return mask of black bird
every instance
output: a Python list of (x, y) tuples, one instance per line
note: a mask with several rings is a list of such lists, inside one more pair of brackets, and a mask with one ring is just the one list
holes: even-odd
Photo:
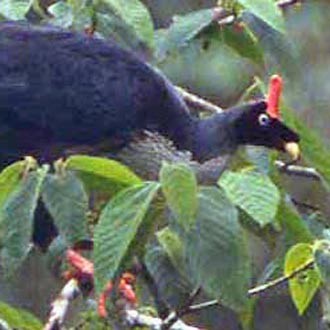
[(130, 52), (109, 41), (49, 26), (34, 26), (27, 23), (6, 22), (0, 24), (0, 158), (9, 161), (27, 154), (48, 160), (56, 148), (61, 153), (63, 149), (83, 145), (93, 146), (106, 140), (117, 139), (123, 146), (129, 143), (134, 133), (143, 130), (155, 131), (172, 141), (179, 150), (190, 150), (194, 159), (203, 162), (218, 156), (234, 152), (238, 146), (243, 144), (260, 145), (284, 151), (288, 143), (298, 143), (299, 136), (277, 118), (267, 113), (267, 103), (262, 101), (241, 105), (205, 119), (198, 119), (190, 114), (186, 105), (175, 88), (159, 71), (142, 61)]
[[(107, 40), (103, 40), (80, 33), (64, 30), (49, 26), (36, 26), (20, 22), (2, 22), (0, 26), (0, 168), (29, 154), (43, 161), (53, 160), (63, 155), (64, 151), (82, 145), (93, 147), (108, 140), (119, 140), (119, 148), (124, 149), (142, 131), (151, 131), (171, 141), (177, 149), (190, 151), (194, 161), (205, 162), (221, 155), (233, 153), (239, 145), (247, 144), (264, 146), (284, 151), (289, 150), (288, 146), (297, 146), (300, 137), (267, 110), (267, 102), (262, 101), (241, 105), (205, 119), (198, 119), (190, 114), (187, 106), (174, 86), (156, 69), (145, 63), (132, 53)], [(34, 242), (44, 248), (48, 246), (49, 240), (58, 233), (40, 204), (40, 209), (36, 211)]]

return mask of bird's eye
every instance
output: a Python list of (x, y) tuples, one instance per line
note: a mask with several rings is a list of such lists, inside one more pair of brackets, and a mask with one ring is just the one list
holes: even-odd
[(261, 114), (260, 116), (259, 114), (258, 121), (261, 126), (267, 126), (269, 124), (270, 120), (269, 116), (266, 114)]

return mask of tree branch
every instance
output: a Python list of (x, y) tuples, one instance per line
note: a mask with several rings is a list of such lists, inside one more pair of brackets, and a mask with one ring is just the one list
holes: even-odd
[(286, 8), (296, 4), (298, 4), (302, 2), (302, 0), (281, 0), (276, 3), (278, 7), (282, 9), (286, 9)]
[(65, 285), (58, 296), (51, 305), (51, 309), (47, 323), (44, 328), (44, 330), (56, 330), (60, 329), (63, 324), (68, 311), (69, 303), (76, 298), (80, 293), (78, 282), (76, 279), (70, 279)]
[(253, 296), (260, 294), (269, 289), (284, 283), (293, 278), (299, 274), (313, 267), (314, 265), (314, 260), (310, 260), (310, 261), (302, 265), (295, 270), (290, 274), (285, 276), (280, 277), (274, 280), (264, 284), (251, 289), (248, 292), (248, 296), (252, 297)]
[(218, 113), (223, 111), (223, 109), (212, 103), (198, 96), (187, 91), (181, 87), (177, 86), (176, 87), (177, 91), (179, 92), (187, 104), (193, 107), (204, 111), (210, 113)]
[[(130, 327), (142, 326), (146, 326), (152, 329), (153, 330), (158, 330), (162, 329), (162, 324), (163, 326), (164, 322), (162, 319), (139, 313), (137, 310), (127, 310), (126, 313), (125, 319), (125, 323)], [(182, 321), (181, 320), (177, 320), (176, 322), (167, 329), (174, 330), (200, 330), (200, 329), (186, 324)]]
[(320, 181), (322, 180), (322, 176), (317, 171), (315, 168), (311, 168), (295, 165), (289, 165), (281, 161), (277, 160), (276, 162), (275, 160), (275, 165), (280, 172), (290, 175), (294, 175), (299, 176), (310, 178)]
[(187, 300), (183, 306), (176, 311), (171, 312), (168, 316), (164, 321), (162, 325), (162, 330), (167, 330), (172, 328), (172, 324), (173, 326), (180, 318), (188, 313), (190, 307), (193, 302), (201, 292), (201, 287), (198, 287), (191, 293), (189, 298)]
[[(252, 297), (262, 293), (268, 290), (284, 283), (314, 266), (314, 260), (311, 260), (306, 263), (302, 265), (288, 275), (283, 276), (264, 284), (251, 289), (247, 293), (249, 297)], [(193, 305), (186, 309), (184, 313), (181, 313), (180, 317), (185, 315), (191, 313), (213, 306), (219, 305), (221, 302), (218, 300), (213, 300), (205, 302), (199, 304)]]

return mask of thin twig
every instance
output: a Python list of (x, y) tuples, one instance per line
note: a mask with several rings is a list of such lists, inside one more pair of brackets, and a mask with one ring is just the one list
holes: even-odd
[(269, 289), (284, 283), (293, 278), (299, 274), (305, 271), (314, 266), (314, 260), (310, 260), (310, 261), (306, 263), (299, 267), (291, 273), (289, 275), (285, 275), (274, 280), (264, 284), (248, 290), (248, 296), (254, 296), (264, 292), (265, 291)]
[(164, 320), (162, 327), (162, 330), (164, 330), (171, 329), (172, 325), (174, 325), (182, 316), (186, 315), (189, 310), (190, 307), (201, 291), (201, 287), (197, 287), (190, 295), (189, 297), (182, 307), (181, 307), (176, 311), (171, 312), (168, 317)]
[[(140, 313), (136, 310), (127, 310), (126, 313), (125, 319), (125, 323), (130, 327), (142, 326), (147, 327), (153, 330), (159, 330), (162, 328), (163, 320), (159, 318), (146, 315)], [(199, 328), (187, 325), (183, 321), (179, 320), (177, 320), (174, 324), (170, 326), (169, 330), (200, 330)]]
[(291, 197), (292, 198), (290, 198), (294, 205), (298, 206), (296, 207), (301, 207), (309, 210), (313, 212), (318, 212), (320, 211), (320, 207), (315, 206), (308, 203), (302, 202), (296, 199)]
[(315, 168), (311, 168), (295, 165), (288, 165), (285, 163), (279, 160), (275, 161), (275, 165), (280, 172), (290, 175), (302, 176), (304, 177), (311, 178), (315, 179), (319, 181), (323, 179), (322, 178)]
[(189, 92), (182, 88), (183, 87), (176, 86), (177, 91), (179, 92), (188, 105), (189, 105), (195, 108), (198, 108), (204, 111), (211, 113), (218, 113), (223, 111), (224, 110), (220, 107), (196, 95)]
[(78, 282), (76, 279), (70, 279), (65, 285), (58, 296), (52, 304), (47, 324), (45, 325), (44, 330), (54, 330), (61, 329), (67, 313), (69, 306), (70, 302), (76, 298), (80, 293)]
[[(288, 275), (283, 276), (264, 284), (248, 290), (248, 296), (251, 297), (262, 293), (268, 290), (284, 283), (288, 281), (296, 276), (301, 273), (313, 267), (314, 265), (314, 261), (312, 260), (308, 262), (299, 267), (291, 273)], [(184, 314), (181, 314), (180, 317), (181, 317), (187, 314), (196, 312), (197, 311), (207, 308), (221, 304), (219, 300), (212, 300), (210, 301), (209, 301), (193, 305), (188, 308), (187, 309)]]
[(213, 8), (213, 21), (216, 21), (218, 24), (219, 25), (223, 26), (221, 25), (231, 24), (236, 18), (234, 14), (223, 8), (219, 6)]
[(293, 5), (298, 4), (302, 2), (302, 0), (281, 0), (276, 3), (279, 8), (284, 9)]
[(190, 306), (188, 312), (187, 310), (187, 314), (190, 313), (192, 313), (203, 309), (217, 305), (218, 305), (221, 303), (217, 300), (213, 300), (209, 301), (197, 304)]

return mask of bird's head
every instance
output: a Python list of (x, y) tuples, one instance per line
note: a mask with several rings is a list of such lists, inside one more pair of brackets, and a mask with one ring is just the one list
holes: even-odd
[(258, 101), (251, 103), (232, 109), (235, 114), (235, 130), (237, 134), (238, 143), (241, 144), (258, 145), (286, 152), (290, 155), (293, 161), (296, 161), (300, 156), (298, 141), (300, 140), (299, 135), (281, 121), (279, 107), (279, 100), (282, 88), (282, 79), (278, 76), (273, 76), (270, 81), (269, 93), (267, 101)]

